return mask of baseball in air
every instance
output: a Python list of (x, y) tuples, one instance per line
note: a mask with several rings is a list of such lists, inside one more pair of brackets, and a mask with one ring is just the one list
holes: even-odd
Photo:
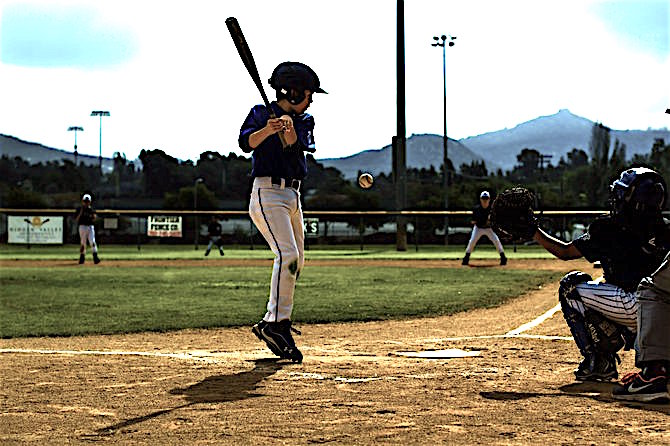
[(373, 184), (374, 180), (373, 176), (369, 173), (366, 172), (361, 174), (358, 179), (358, 183), (360, 187), (366, 189), (370, 188)]

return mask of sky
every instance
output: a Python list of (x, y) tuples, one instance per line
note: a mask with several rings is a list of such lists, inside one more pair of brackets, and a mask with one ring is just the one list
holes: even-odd
[[(75, 133), (67, 130), (71, 125), (85, 128), (76, 134), (79, 153), (98, 155), (101, 140), (103, 157), (120, 152), (132, 161), (142, 149), (160, 149), (181, 160), (197, 159), (202, 151), (243, 154), (236, 144), (240, 126), (251, 107), (262, 102), (236, 51), (225, 24), (226, 17), (236, 16), (251, 48), (268, 96), (275, 96), (266, 82), (277, 63), (298, 60), (314, 68), (327, 94), (318, 94), (308, 112), (315, 117), (316, 158), (342, 157), (388, 145), (396, 132), (396, 1), (386, 0), (308, 0), (236, 2), (216, 0), (0, 0), (0, 133), (63, 150), (73, 150)], [(405, 0), (406, 135), (429, 133), (442, 135), (444, 86), (442, 48), (431, 46), (434, 36), (456, 36), (455, 46), (446, 48), (447, 120), (449, 138), (460, 139), (515, 126), (523, 122), (565, 109), (618, 130), (670, 127), (665, 109), (670, 107), (670, 0)], [(92, 110), (110, 111), (110, 117), (90, 117)]]

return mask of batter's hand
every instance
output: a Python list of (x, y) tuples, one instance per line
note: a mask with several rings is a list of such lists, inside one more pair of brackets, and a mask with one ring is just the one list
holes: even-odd
[(282, 119), (280, 118), (272, 118), (267, 121), (266, 128), (269, 134), (271, 135), (279, 132), (284, 130), (285, 125)]
[(284, 115), (279, 118), (279, 119), (282, 123), (283, 127), (282, 130), (284, 134), (289, 135), (294, 131), (293, 123), (292, 118), (288, 115)]

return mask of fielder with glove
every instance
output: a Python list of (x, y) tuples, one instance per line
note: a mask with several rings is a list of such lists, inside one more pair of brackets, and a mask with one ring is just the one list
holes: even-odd
[(496, 248), (500, 256), (500, 265), (506, 265), (507, 261), (502, 244), (494, 231), (491, 227), (490, 220), (490, 214), (491, 210), (490, 203), (490, 194), (487, 190), (480, 193), (479, 204), (473, 210), (473, 216), (472, 220), (473, 228), (470, 239), (468, 243), (464, 257), (462, 260), (462, 265), (469, 265), (470, 255), (480, 238), (484, 236), (489, 238)]
[(586, 233), (572, 241), (566, 242), (553, 237), (540, 228), (532, 208), (534, 200), (532, 193), (523, 188), (510, 189), (499, 195), (492, 206), (492, 226), (503, 239), (527, 240), (532, 238), (559, 259), (568, 260), (584, 257), (591, 262), (601, 261), (605, 280), (593, 280), (587, 273), (572, 271), (561, 280), (558, 293), (563, 314), (583, 359), (574, 373), (578, 381), (604, 381), (618, 378), (618, 351), (624, 347), (628, 349), (633, 346), (637, 329), (638, 298), (636, 290), (641, 280), (650, 275), (659, 267), (669, 247), (660, 240), (667, 240), (668, 227), (662, 218), (661, 211), (667, 199), (667, 184), (657, 172), (643, 167), (625, 170), (611, 185), (610, 213), (595, 220)]

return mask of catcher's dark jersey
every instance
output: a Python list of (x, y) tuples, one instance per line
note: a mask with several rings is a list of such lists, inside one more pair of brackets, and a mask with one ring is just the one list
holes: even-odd
[[(666, 246), (656, 246), (652, 240), (644, 240), (638, 235), (624, 228), (617, 222), (613, 221), (611, 216), (597, 218), (589, 227), (587, 232), (573, 241), (574, 245), (589, 262), (601, 261), (606, 282), (620, 287), (626, 291), (631, 292), (635, 290), (642, 278), (651, 275), (659, 266), (668, 250)], [(661, 226), (658, 231), (667, 232), (667, 226)]]
[(208, 232), (209, 236), (221, 236), (222, 232), (222, 228), (219, 222), (215, 221), (216, 222), (210, 222), (208, 225)]
[[(83, 207), (83, 210), (81, 217), (79, 219), (78, 224), (81, 225), (89, 226), (94, 224), (94, 218), (95, 210), (90, 206), (88, 207)], [(78, 215), (82, 209), (82, 207), (78, 207), (75, 213), (75, 220)]]
[(242, 125), (238, 141), (241, 149), (245, 152), (252, 152), (252, 177), (274, 177), (296, 179), (301, 180), (305, 178), (307, 170), (304, 148), (314, 148), (313, 132), (314, 128), (314, 118), (309, 114), (290, 114), (280, 108), (275, 101), (270, 104), (277, 117), (288, 114), (291, 116), (298, 139), (295, 145), (289, 148), (282, 148), (279, 138), (275, 134), (262, 142), (255, 150), (249, 146), (249, 135), (265, 127), (270, 115), (264, 105), (258, 105), (253, 107)]
[(473, 210), (473, 218), (478, 228), (486, 228), (490, 227), (489, 217), (491, 209), (490, 205), (487, 209), (480, 205), (477, 205)]

